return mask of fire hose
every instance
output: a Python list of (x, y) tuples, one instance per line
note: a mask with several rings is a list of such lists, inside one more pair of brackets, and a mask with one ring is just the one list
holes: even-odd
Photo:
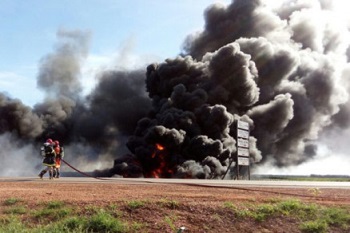
[(94, 176), (88, 174), (79, 170), (67, 162), (63, 159), (61, 159), (61, 161), (74, 170), (80, 174), (84, 176), (92, 178), (102, 180), (106, 180), (103, 178), (101, 178)]

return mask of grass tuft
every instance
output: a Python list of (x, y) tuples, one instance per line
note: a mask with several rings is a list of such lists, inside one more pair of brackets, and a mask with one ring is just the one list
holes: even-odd
[(142, 201), (141, 201), (133, 200), (135, 201), (131, 201), (127, 202), (127, 206), (131, 209), (137, 209), (142, 207), (146, 204)]
[(14, 198), (9, 198), (4, 201), (4, 205), (8, 206), (18, 204), (16, 203), (20, 202), (20, 199)]
[(90, 217), (85, 223), (84, 229), (88, 232), (127, 232), (127, 225), (119, 220), (115, 218), (108, 213), (104, 211), (100, 211), (100, 212)]
[(175, 209), (179, 208), (179, 202), (178, 202), (174, 200), (161, 199), (160, 202), (160, 204), (164, 207), (171, 209)]
[(305, 222), (300, 225), (300, 230), (304, 233), (323, 233), (327, 232), (328, 228), (328, 224), (324, 221), (320, 220), (315, 220), (317, 221), (309, 221)]
[(4, 213), (6, 214), (10, 214), (17, 215), (24, 214), (28, 211), (27, 210), (24, 206), (15, 206), (4, 210)]

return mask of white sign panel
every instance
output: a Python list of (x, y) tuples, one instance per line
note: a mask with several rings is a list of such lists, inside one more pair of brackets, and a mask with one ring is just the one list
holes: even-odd
[(238, 165), (249, 166), (249, 158), (245, 157), (238, 157)]
[(245, 130), (238, 129), (237, 132), (238, 137), (244, 138), (248, 139), (249, 137), (249, 131), (245, 131)]
[(249, 140), (240, 138), (238, 138), (237, 143), (238, 147), (242, 147), (247, 148), (249, 147)]
[(246, 148), (239, 148), (238, 146), (238, 152), (237, 150), (238, 156), (249, 157), (249, 150)]
[(248, 130), (249, 130), (249, 124), (246, 122), (238, 120), (237, 127), (241, 129)]

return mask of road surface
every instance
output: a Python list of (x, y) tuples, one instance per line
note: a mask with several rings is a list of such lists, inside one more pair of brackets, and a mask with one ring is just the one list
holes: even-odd
[(47, 177), (42, 180), (37, 177), (0, 177), (0, 182), (30, 182), (34, 183), (41, 182), (72, 183), (105, 183), (128, 184), (132, 185), (133, 184), (177, 184), (196, 185), (200, 186), (223, 187), (231, 187), (254, 188), (319, 188), (342, 189), (350, 189), (350, 182), (335, 182), (313, 181), (297, 181), (257, 180), (210, 180), (188, 179), (163, 179), (141, 178), (101, 178), (99, 179), (87, 177), (61, 177), (60, 179), (50, 180)]

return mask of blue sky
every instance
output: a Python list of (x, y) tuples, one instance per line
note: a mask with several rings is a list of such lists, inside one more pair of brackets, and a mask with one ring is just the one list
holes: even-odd
[[(88, 58), (84, 68), (86, 70), (97, 69), (98, 66), (113, 62), (113, 57), (117, 56), (125, 47), (129, 47), (129, 53), (132, 52), (132, 57), (141, 59), (147, 57), (144, 62), (161, 61), (166, 58), (176, 56), (181, 50), (181, 46), (186, 36), (196, 31), (201, 30), (204, 24), (203, 11), (211, 4), (217, 2), (228, 4), (229, 0), (216, 1), (212, 0), (179, 0), (175, 1), (153, 0), (134, 0), (130, 1), (124, 0), (56, 0), (52, 1), (40, 0), (23, 1), (19, 0), (0, 0), (0, 52), (1, 56), (0, 67), (0, 92), (5, 92), (12, 98), (18, 98), (25, 104), (30, 106), (41, 101), (42, 95), (36, 88), (36, 77), (40, 59), (52, 52), (57, 41), (56, 33), (59, 29), (74, 30), (78, 29), (91, 32), (91, 39)], [(89, 89), (93, 85), (90, 80), (90, 84)]]

